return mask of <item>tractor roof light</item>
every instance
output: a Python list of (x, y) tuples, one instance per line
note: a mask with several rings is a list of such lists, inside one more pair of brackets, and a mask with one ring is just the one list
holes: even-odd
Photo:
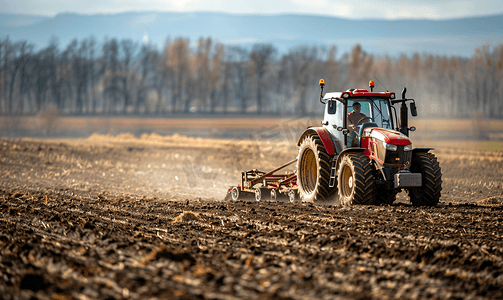
[(350, 94), (348, 93), (343, 93), (342, 96), (342, 98), (346, 99), (349, 98)]
[(319, 84), (322, 88), (325, 84), (325, 83), (324, 79), (320, 79), (319, 82)]
[(372, 93), (375, 85), (373, 80), (372, 79), (369, 83), (369, 86)]

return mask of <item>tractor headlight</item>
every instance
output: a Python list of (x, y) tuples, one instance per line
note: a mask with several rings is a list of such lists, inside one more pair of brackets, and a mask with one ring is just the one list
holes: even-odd
[(397, 146), (396, 145), (388, 144), (384, 142), (383, 143), (384, 147), (386, 150), (395, 151), (397, 150)]
[(404, 151), (412, 151), (412, 145), (407, 145), (405, 146), (404, 147)]

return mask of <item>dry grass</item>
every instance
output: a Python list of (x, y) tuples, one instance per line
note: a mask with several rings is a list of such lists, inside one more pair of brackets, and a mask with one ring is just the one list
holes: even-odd
[[(210, 118), (198, 117), (185, 119), (167, 118), (142, 118), (120, 117), (58, 117), (57, 129), (101, 131), (103, 130), (114, 131), (126, 131), (141, 128), (153, 130), (180, 129), (227, 129), (231, 130), (252, 129), (258, 130), (280, 124), (291, 119), (273, 118)], [(24, 129), (38, 131), (40, 128), (41, 117), (17, 117), (16, 120), (19, 124), (17, 129)], [(8, 117), (0, 117), (0, 124), (3, 127), (12, 122)]]
[(502, 205), (503, 203), (503, 197), (490, 197), (477, 201), (476, 204), (480, 206), (495, 206)]
[(203, 221), (203, 219), (198, 215), (200, 214), (189, 211), (185, 211), (179, 215), (174, 219), (173, 224), (186, 222), (195, 221)]

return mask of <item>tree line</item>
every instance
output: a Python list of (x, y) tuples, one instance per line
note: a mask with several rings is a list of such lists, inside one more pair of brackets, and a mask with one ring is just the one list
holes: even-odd
[(367, 88), (369, 80), (376, 80), (377, 89), (384, 90), (385, 86), (399, 95), (402, 87), (407, 85), (409, 92), (407, 96), (416, 98), (421, 115), (428, 117), (471, 117), (477, 113), (492, 118), (503, 118), (503, 44), (493, 46), (483, 45), (475, 49), (471, 58), (451, 57), (417, 53), (409, 57), (405, 55), (395, 58), (374, 56), (364, 51), (360, 45), (355, 45), (350, 52), (338, 56), (336, 46), (330, 47), (297, 46), (281, 56), (272, 44), (256, 44), (249, 48), (214, 43), (210, 38), (200, 38), (194, 46), (187, 38), (168, 39), (161, 49), (150, 43), (138, 43), (131, 40), (106, 39), (100, 43), (91, 37), (80, 41), (74, 40), (61, 51), (55, 39), (45, 48), (35, 51), (35, 46), (26, 41), (14, 42), (7, 38), (0, 40), (0, 115), (33, 115), (52, 107), (61, 115), (105, 115), (194, 113), (300, 115), (320, 111), (318, 79), (323, 77), (327, 84), (324, 91), (341, 91), (350, 88)]

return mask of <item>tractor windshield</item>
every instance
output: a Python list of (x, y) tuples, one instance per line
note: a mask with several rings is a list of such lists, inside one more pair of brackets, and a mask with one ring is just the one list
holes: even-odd
[(354, 110), (352, 107), (353, 103), (357, 102), (361, 104), (361, 111), (359, 111), (372, 119), (370, 120), (366, 120), (362, 122), (376, 122), (379, 128), (393, 129), (392, 119), (390, 116), (390, 110), (389, 103), (388, 99), (375, 97), (366, 97), (364, 98), (353, 98), (348, 100), (348, 109), (347, 114)]

